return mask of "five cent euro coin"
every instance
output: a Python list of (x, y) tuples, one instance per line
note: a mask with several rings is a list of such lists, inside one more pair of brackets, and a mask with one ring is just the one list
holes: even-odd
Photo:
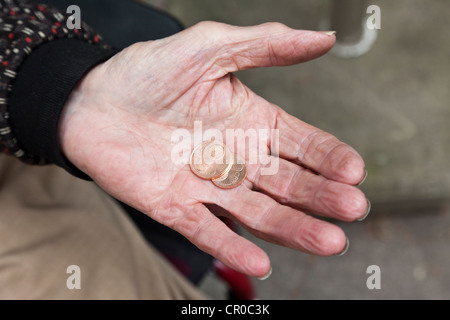
[(216, 179), (224, 176), (231, 170), (233, 163), (233, 154), (224, 144), (218, 141), (205, 141), (194, 148), (190, 160), (190, 167), (194, 174), (203, 179)]
[(217, 186), (224, 189), (229, 189), (234, 188), (240, 185), (244, 180), (246, 176), (247, 172), (245, 163), (238, 155), (234, 155), (234, 162), (231, 168), (227, 174), (222, 176), (218, 178), (212, 179), (212, 182)]

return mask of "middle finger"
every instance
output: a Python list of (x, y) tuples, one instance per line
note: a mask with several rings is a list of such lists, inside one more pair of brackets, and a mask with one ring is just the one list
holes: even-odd
[[(353, 186), (328, 179), (296, 164), (278, 157), (278, 169), (275, 174), (265, 175), (261, 175), (261, 168), (259, 164), (248, 165), (248, 173), (247, 178), (253, 185), (253, 187), (268, 194), (280, 203), (305, 210), (309, 212), (344, 221), (353, 221), (361, 218), (365, 216), (370, 206), (363, 192), (357, 188)], [(275, 157), (271, 157), (273, 161)]]

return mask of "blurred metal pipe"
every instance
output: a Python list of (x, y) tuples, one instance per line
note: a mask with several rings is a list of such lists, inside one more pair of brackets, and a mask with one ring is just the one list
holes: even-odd
[(368, 5), (366, 0), (334, 0), (331, 5), (330, 20), (330, 25), (331, 29), (337, 32), (339, 42), (343, 43), (352, 44), (358, 43), (361, 39), (363, 35), (363, 26), (366, 16), (366, 10)]
[(329, 0), (328, 5), (327, 15), (322, 23), (322, 27), (327, 29), (336, 31), (337, 41), (332, 53), (342, 58), (353, 58), (358, 57), (366, 53), (372, 48), (377, 36), (377, 30), (369, 30), (366, 25), (367, 18), (369, 17), (366, 12), (369, 5), (368, 0)]

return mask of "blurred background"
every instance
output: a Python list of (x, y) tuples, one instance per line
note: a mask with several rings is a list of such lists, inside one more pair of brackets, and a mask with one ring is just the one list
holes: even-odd
[[(316, 257), (260, 241), (241, 231), (268, 252), (273, 266), (273, 275), (263, 282), (252, 278), (259, 299), (450, 299), (450, 201), (450, 172), (449, 168), (450, 148), (450, 43), (448, 36), (450, 2), (443, 0), (398, 0), (394, 1), (334, 0), (244, 0), (141, 0), (172, 14), (188, 27), (202, 20), (210, 20), (243, 26), (273, 21), (281, 22), (293, 28), (317, 30), (338, 30), (336, 50), (317, 60), (292, 67), (250, 70), (237, 74), (241, 81), (258, 94), (301, 119), (335, 135), (355, 148), (365, 159), (369, 175), (362, 188), (372, 203), (371, 215), (363, 222), (339, 223), (350, 239), (350, 250), (342, 257)], [(224, 299), (227, 294), (227, 287), (211, 273), (201, 284), (201, 288), (213, 298)], [(381, 273), (381, 289), (369, 290), (365, 283), (370, 275), (366, 271), (370, 265), (378, 265)], [(367, 30), (366, 21), (373, 15), (365, 11), (370, 4), (380, 7), (380, 30)]]

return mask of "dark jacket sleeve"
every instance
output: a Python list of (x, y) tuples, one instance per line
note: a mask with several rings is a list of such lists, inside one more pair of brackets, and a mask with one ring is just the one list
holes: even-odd
[(90, 69), (114, 55), (116, 51), (107, 46), (97, 34), (83, 23), (81, 29), (70, 29), (65, 25), (69, 15), (44, 5), (39, 5), (26, 1), (0, 0), (0, 151), (12, 155), (29, 164), (42, 164), (55, 163), (80, 178), (89, 179), (65, 158), (60, 149), (57, 138), (57, 132), (59, 117), (63, 107), (73, 88)]

